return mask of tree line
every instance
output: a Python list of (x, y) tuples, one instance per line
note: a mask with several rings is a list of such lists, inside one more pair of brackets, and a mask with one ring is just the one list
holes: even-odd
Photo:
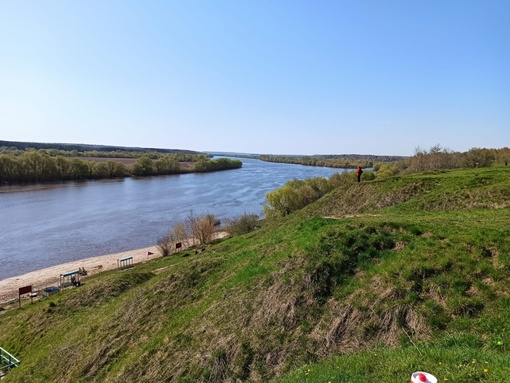
[(242, 167), (242, 161), (238, 160), (234, 160), (227, 158), (220, 158), (215, 160), (203, 159), (198, 160), (194, 165), (194, 172), (208, 172), (222, 170), (240, 168)]
[(27, 152), (37, 151), (39, 153), (48, 155), (52, 157), (62, 156), (69, 158), (109, 158), (116, 159), (123, 158), (134, 159), (142, 157), (148, 157), (152, 159), (157, 159), (165, 156), (169, 156), (174, 159), (181, 162), (188, 162), (197, 161), (200, 159), (208, 160), (213, 156), (205, 153), (193, 152), (167, 152), (157, 151), (153, 149), (149, 149), (145, 151), (133, 150), (113, 150), (109, 151), (101, 150), (82, 150), (80, 151), (76, 149), (68, 150), (53, 148), (39, 149), (31, 147), (24, 149), (20, 149), (16, 147), (0, 146), (0, 154), (12, 155), (17, 156)]
[(465, 152), (458, 152), (443, 148), (439, 145), (434, 145), (429, 151), (419, 148), (416, 149), (414, 154), (405, 164), (404, 170), (408, 172), (413, 172), (426, 170), (441, 169), (466, 168), (486, 167), (490, 166), (495, 162), (507, 163), (510, 159), (510, 148), (507, 147), (499, 149), (473, 148)]
[[(220, 225), (220, 221), (212, 214), (208, 213), (197, 216), (191, 210), (190, 213), (183, 222), (178, 222), (163, 236), (157, 241), (157, 246), (162, 255), (165, 256), (178, 252), (191, 246), (202, 246), (210, 243), (214, 238), (216, 227)], [(228, 228), (224, 229), (234, 235), (240, 235), (248, 233), (259, 227), (259, 218), (257, 214), (251, 214), (245, 213), (237, 217), (225, 220)]]
[(353, 154), (348, 154), (344, 155), (324, 155), (302, 156), (276, 155), (262, 155), (257, 158), (263, 161), (281, 163), (297, 164), (309, 166), (316, 166), (336, 168), (340, 168), (353, 169), (358, 167), (367, 168), (372, 167), (375, 162), (393, 162), (405, 159), (408, 157), (396, 156), (361, 155)]
[[(149, 155), (139, 156), (131, 166), (112, 159), (104, 161), (87, 160), (58, 154), (53, 156), (45, 150), (29, 150), (7, 155), (5, 151), (0, 154), (0, 184), (27, 183), (34, 183), (87, 180), (110, 178), (121, 178), (131, 176), (152, 176), (177, 174), (191, 172), (205, 172), (241, 168), (242, 161), (221, 158), (213, 161), (205, 154), (166, 154), (158, 153), (155, 160)], [(181, 168), (181, 162), (182, 158), (193, 164), (185, 168)]]
[[(413, 156), (394, 162), (382, 162), (373, 164), (373, 171), (367, 170), (363, 172), (362, 180), (367, 181), (378, 179), (382, 179), (396, 175), (422, 171), (459, 168), (465, 168), (488, 167), (497, 162), (507, 165), (510, 160), (510, 148), (495, 149), (473, 148), (466, 152), (456, 152), (443, 148), (439, 145), (435, 145), (430, 150), (416, 149)], [(267, 204), (264, 208), (265, 219), (273, 219), (283, 217), (304, 207), (320, 198), (333, 189), (343, 184), (353, 183), (357, 181), (354, 171), (347, 172), (335, 173), (329, 179), (321, 178), (314, 178), (303, 180), (295, 180), (289, 181), (282, 187), (266, 194)]]
[(446, 169), (486, 167), (491, 166), (496, 163), (505, 164), (507, 165), (510, 160), (510, 148), (506, 147), (498, 149), (476, 148), (472, 148), (465, 152), (459, 152), (444, 148), (439, 145), (436, 145), (427, 150), (420, 148), (416, 148), (414, 154), (409, 159), (392, 163), (378, 163), (374, 164), (373, 168), (377, 175), (377, 178), (383, 178), (400, 174), (405, 174), (422, 171)]
[(321, 166), (326, 167), (351, 169), (359, 166), (363, 168), (381, 168), (386, 173), (393, 173), (393, 175), (403, 171), (411, 172), (442, 168), (443, 169), (467, 167), (486, 167), (495, 162), (509, 163), (510, 159), (510, 149), (506, 147), (499, 149), (473, 148), (466, 152), (457, 152), (444, 148), (439, 145), (436, 145), (428, 150), (417, 148), (411, 157), (401, 156), (359, 155), (355, 154), (333, 155), (296, 156), (280, 155), (261, 155), (258, 158), (264, 161), (271, 162), (297, 164), (312, 166)]
[(73, 152), (73, 157), (86, 153), (94, 152), (101, 153), (101, 157), (107, 156), (106, 153), (115, 153), (114, 157), (122, 157), (137, 153), (142, 154), (150, 152), (166, 154), (202, 154), (199, 152), (190, 150), (176, 149), (147, 148), (135, 147), (129, 147), (105, 145), (81, 144), (57, 143), (20, 142), (16, 141), (4, 141), (0, 140), (0, 152), (2, 148), (13, 151), (38, 150), (55, 150), (61, 152), (61, 154), (68, 152)]

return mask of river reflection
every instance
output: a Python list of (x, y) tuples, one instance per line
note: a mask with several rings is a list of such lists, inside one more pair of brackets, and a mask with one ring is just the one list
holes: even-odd
[(184, 222), (192, 210), (195, 215), (212, 213), (221, 221), (247, 213), (262, 216), (265, 194), (282, 186), (289, 180), (316, 177), (328, 177), (342, 169), (271, 163), (242, 158), (243, 167), (239, 169), (210, 173), (81, 182), (72, 182), (32, 187), (0, 187), (0, 280), (50, 266), (94, 256), (152, 246), (178, 222)]

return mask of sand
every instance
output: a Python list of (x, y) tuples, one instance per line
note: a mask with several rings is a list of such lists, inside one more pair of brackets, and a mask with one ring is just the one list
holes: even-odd
[(114, 269), (118, 267), (118, 260), (127, 257), (133, 257), (133, 264), (147, 261), (162, 256), (156, 245), (150, 247), (127, 251), (119, 253), (93, 257), (66, 263), (31, 272), (18, 276), (0, 280), (0, 304), (8, 302), (18, 298), (19, 287), (32, 286), (32, 290), (43, 290), (48, 287), (54, 286), (58, 286), (61, 274), (83, 268), (87, 271), (87, 276), (91, 276), (100, 272)]
[[(0, 304), (6, 303), (18, 299), (19, 288), (27, 286), (32, 286), (32, 291), (41, 291), (48, 287), (58, 286), (60, 281), (60, 275), (65, 273), (83, 268), (87, 271), (87, 276), (80, 278), (82, 279), (101, 272), (118, 268), (118, 260), (122, 258), (133, 257), (133, 264), (148, 261), (163, 256), (157, 246), (152, 246), (144, 248), (106, 255), (93, 257), (66, 263), (43, 269), (3, 280), (0, 280)], [(229, 233), (220, 231), (213, 234), (213, 240), (227, 238)], [(198, 242), (192, 239), (189, 239), (182, 243), (181, 251)]]

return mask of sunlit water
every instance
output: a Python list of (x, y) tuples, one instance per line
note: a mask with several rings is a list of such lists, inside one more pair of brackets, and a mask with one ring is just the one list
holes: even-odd
[(252, 159), (241, 159), (244, 166), (240, 169), (210, 173), (84, 182), (72, 182), (13, 190), (9, 187), (0, 186), (0, 280), (50, 266), (95, 256), (152, 246), (178, 222), (184, 222), (192, 211), (195, 216), (210, 212), (223, 222), (229, 218), (234, 218), (244, 213), (258, 214), (262, 219), (266, 193), (282, 186), (289, 180), (316, 177), (328, 177), (342, 169), (270, 163)]

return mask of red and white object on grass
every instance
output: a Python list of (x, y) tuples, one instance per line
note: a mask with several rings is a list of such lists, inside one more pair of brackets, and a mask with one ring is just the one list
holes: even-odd
[(418, 371), (412, 374), (410, 382), (413, 383), (437, 383), (437, 378), (431, 374), (426, 372)]

